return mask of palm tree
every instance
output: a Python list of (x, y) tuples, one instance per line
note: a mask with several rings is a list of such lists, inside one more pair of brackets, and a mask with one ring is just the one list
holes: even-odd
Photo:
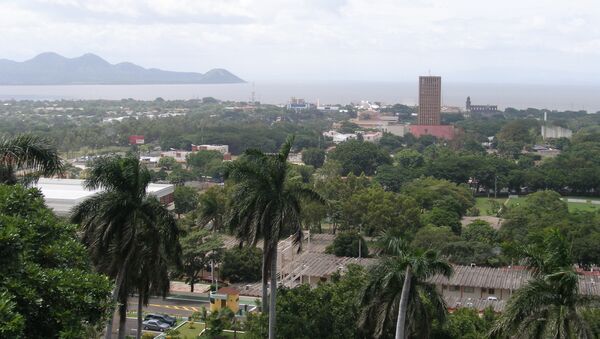
[[(445, 303), (432, 284), (427, 283), (428, 279), (437, 274), (441, 274), (448, 277), (452, 274), (452, 268), (448, 262), (438, 256), (436, 251), (411, 250), (405, 247), (400, 240), (391, 238), (387, 240), (386, 250), (393, 255), (385, 257), (377, 264), (370, 269), (370, 279), (362, 293), (361, 301), (364, 306), (359, 319), (359, 327), (366, 333), (371, 333), (374, 338), (391, 337), (395, 322), (395, 339), (405, 339), (409, 334), (421, 337), (428, 337), (433, 318), (443, 322), (447, 311)], [(410, 319), (407, 323), (407, 314)]]
[[(141, 296), (146, 296), (151, 286), (163, 286), (161, 282), (150, 279), (145, 274), (156, 274), (156, 270), (160, 271), (157, 277), (164, 278), (165, 262), (170, 260), (179, 251), (178, 233), (173, 216), (160, 204), (156, 198), (148, 195), (146, 190), (150, 180), (150, 173), (135, 156), (113, 156), (100, 158), (92, 164), (88, 178), (85, 182), (85, 187), (89, 189), (103, 188), (104, 191), (93, 196), (75, 207), (72, 212), (72, 221), (82, 226), (82, 239), (90, 251), (92, 261), (99, 271), (116, 280), (112, 298), (120, 304), (119, 311), (120, 315), (119, 338), (124, 337), (127, 306), (127, 299), (133, 290), (139, 288)], [(106, 338), (111, 338), (112, 328), (112, 316), (107, 327)]]
[(214, 231), (218, 231), (222, 229), (224, 221), (223, 222), (226, 211), (226, 198), (224, 189), (218, 186), (213, 186), (200, 195), (197, 212), (198, 214), (197, 225), (204, 227), (209, 227)]
[(140, 225), (138, 241), (139, 253), (136, 257), (136, 262), (134, 267), (137, 267), (135, 278), (138, 294), (137, 327), (136, 338), (141, 339), (142, 330), (142, 306), (147, 305), (149, 300), (150, 295), (159, 295), (166, 296), (169, 290), (170, 285), (169, 276), (169, 270), (173, 265), (180, 266), (181, 249), (178, 238), (178, 228), (174, 218), (165, 207), (161, 205), (157, 199), (153, 198), (148, 200), (148, 207), (155, 209), (156, 213), (147, 215), (155, 220)]
[(593, 338), (594, 335), (582, 314), (586, 309), (600, 306), (600, 299), (596, 297), (579, 295), (579, 277), (572, 267), (572, 258), (569, 247), (565, 239), (560, 234), (558, 230), (553, 230), (545, 239), (543, 246), (528, 246), (522, 252), (533, 273), (533, 278), (523, 287), (516, 291), (508, 302), (505, 309), (492, 330), (491, 335), (506, 335), (516, 338)]
[(247, 150), (242, 158), (230, 164), (226, 171), (226, 178), (231, 179), (235, 184), (231, 193), (229, 214), (227, 223), (236, 233), (241, 242), (251, 246), (255, 245), (260, 237), (263, 241), (262, 286), (263, 285), (262, 305), (267, 305), (267, 280), (270, 276), (270, 297), (268, 310), (269, 314), (269, 339), (275, 339), (276, 319), (275, 307), (277, 283), (277, 247), (280, 237), (284, 234), (293, 234), (295, 243), (301, 245), (302, 236), (301, 217), (301, 199), (322, 201), (321, 197), (312, 190), (306, 187), (300, 182), (288, 179), (289, 167), (287, 160), (294, 140), (293, 136), (287, 139), (277, 154), (267, 155), (257, 150)]
[(16, 175), (21, 174), (23, 177), (22, 181), (26, 183), (33, 181), (40, 175), (53, 175), (61, 173), (63, 169), (63, 164), (55, 148), (51, 147), (49, 142), (45, 139), (40, 137), (29, 135), (21, 135), (11, 138), (0, 138), (0, 183), (9, 184), (15, 184), (19, 181)]

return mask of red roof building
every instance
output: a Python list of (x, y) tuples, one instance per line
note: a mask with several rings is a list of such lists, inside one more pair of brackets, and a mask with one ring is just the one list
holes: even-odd
[(145, 140), (143, 135), (131, 135), (129, 138), (129, 143), (132, 145), (137, 145), (144, 144)]
[(424, 135), (431, 135), (441, 139), (452, 140), (454, 139), (457, 133), (456, 128), (451, 125), (410, 125), (409, 127), (410, 133), (416, 137), (420, 137)]

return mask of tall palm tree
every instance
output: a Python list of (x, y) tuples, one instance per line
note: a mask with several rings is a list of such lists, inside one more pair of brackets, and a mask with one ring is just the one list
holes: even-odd
[(579, 295), (579, 277), (572, 267), (572, 257), (566, 240), (560, 234), (558, 230), (553, 230), (546, 238), (542, 247), (536, 246), (530, 246), (526, 248), (522, 252), (533, 273), (533, 278), (523, 287), (516, 291), (508, 302), (505, 309), (492, 330), (491, 335), (506, 335), (516, 338), (595, 338), (582, 313), (588, 308), (600, 306), (600, 299), (596, 297)]
[(226, 171), (226, 178), (231, 179), (235, 184), (231, 193), (228, 223), (242, 243), (254, 246), (260, 238), (263, 241), (262, 285), (263, 285), (262, 305), (267, 305), (267, 280), (270, 276), (269, 320), (269, 339), (275, 339), (276, 319), (275, 307), (277, 284), (277, 247), (280, 237), (284, 234), (293, 234), (295, 243), (301, 245), (302, 236), (301, 217), (301, 200), (306, 199), (318, 201), (323, 201), (318, 194), (298, 181), (290, 180), (288, 176), (290, 167), (287, 161), (294, 139), (292, 135), (285, 142), (278, 153), (273, 155), (268, 155), (256, 150), (247, 150), (242, 158), (230, 164)]
[(393, 238), (388, 240), (387, 249), (391, 256), (386, 256), (377, 264), (370, 269), (370, 280), (362, 292), (361, 301), (364, 306), (359, 319), (359, 327), (366, 333), (370, 333), (374, 338), (391, 337), (395, 326), (395, 339), (402, 339), (407, 338), (409, 334), (418, 337), (428, 337), (433, 318), (443, 322), (447, 311), (445, 302), (432, 284), (427, 283), (428, 279), (434, 275), (439, 274), (449, 277), (452, 273), (452, 268), (448, 262), (438, 256), (436, 251), (411, 250), (402, 245), (401, 241)]
[[(102, 192), (95, 195), (75, 207), (72, 212), (72, 221), (81, 225), (83, 234), (82, 239), (90, 251), (92, 261), (99, 271), (115, 279), (115, 287), (113, 291), (113, 299), (120, 304), (119, 311), (120, 316), (119, 337), (124, 338), (128, 295), (137, 288), (143, 296), (151, 286), (164, 286), (144, 275), (151, 274), (151, 265), (157, 265), (152, 270), (160, 269), (159, 278), (164, 278), (165, 261), (171, 260), (179, 250), (178, 233), (173, 216), (155, 197), (148, 195), (146, 190), (151, 178), (148, 169), (134, 156), (112, 156), (99, 158), (91, 166), (89, 175), (85, 182), (85, 187), (89, 189), (103, 188)], [(106, 338), (111, 338), (112, 328), (112, 316), (107, 327)], [(142, 266), (142, 271), (137, 267)]]
[(163, 207), (157, 199), (153, 198), (148, 200), (148, 208), (156, 209), (156, 213), (148, 213), (149, 218), (155, 218), (149, 222), (140, 225), (138, 242), (139, 254), (136, 255), (136, 263), (137, 271), (135, 275), (135, 281), (137, 286), (138, 296), (137, 325), (136, 339), (141, 339), (142, 330), (142, 306), (147, 305), (151, 295), (159, 295), (166, 296), (170, 288), (169, 271), (174, 265), (180, 267), (181, 248), (178, 237), (179, 232), (178, 227), (173, 217), (166, 208)]
[(11, 138), (0, 138), (0, 183), (9, 184), (16, 184), (19, 180), (17, 175), (22, 175), (22, 181), (26, 183), (34, 180), (41, 175), (53, 175), (61, 173), (63, 169), (63, 165), (56, 149), (50, 146), (50, 143), (46, 139), (31, 135), (21, 135)]

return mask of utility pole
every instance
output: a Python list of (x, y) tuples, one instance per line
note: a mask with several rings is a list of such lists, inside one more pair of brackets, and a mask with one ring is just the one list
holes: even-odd
[(362, 249), (361, 232), (361, 224), (359, 227), (359, 231), (358, 236), (359, 234), (358, 245), (358, 254), (359, 262), (362, 258)]
[(497, 199), (497, 175), (495, 174), (494, 190), (494, 198)]

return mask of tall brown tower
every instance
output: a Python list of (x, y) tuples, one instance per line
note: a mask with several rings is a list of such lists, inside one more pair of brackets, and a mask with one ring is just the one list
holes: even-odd
[(417, 123), (419, 125), (441, 125), (441, 120), (440, 116), (441, 108), (441, 76), (419, 76), (419, 107)]

